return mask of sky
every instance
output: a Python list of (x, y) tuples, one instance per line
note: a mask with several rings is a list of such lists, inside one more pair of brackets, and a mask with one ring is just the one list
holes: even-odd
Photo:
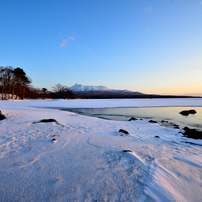
[(84, 85), (103, 85), (115, 89), (126, 89), (139, 92), (153, 94), (179, 94), (202, 95), (202, 0), (16, 0), (0, 0), (0, 66), (21, 67), (32, 80), (32, 86), (39, 88), (46, 88), (51, 91), (53, 86), (58, 83), (70, 87), (76, 83), (80, 83)]

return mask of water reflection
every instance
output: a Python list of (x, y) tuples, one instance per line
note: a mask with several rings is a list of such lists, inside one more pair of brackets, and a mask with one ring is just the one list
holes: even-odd
[[(168, 121), (170, 126), (170, 123), (174, 123), (180, 126), (180, 130), (181, 129), (186, 126), (198, 129), (198, 130), (202, 130), (202, 107), (193, 107), (195, 108), (187, 107), (154, 107), (150, 108), (101, 108), (75, 109), (66, 109), (66, 110), (81, 114), (105, 119), (122, 121), (126, 121), (133, 117), (144, 120), (145, 121), (154, 120), (160, 122), (163, 120)], [(198, 112), (195, 114), (191, 114), (188, 116), (184, 116), (178, 113), (183, 110), (191, 110), (189, 109), (194, 109)]]

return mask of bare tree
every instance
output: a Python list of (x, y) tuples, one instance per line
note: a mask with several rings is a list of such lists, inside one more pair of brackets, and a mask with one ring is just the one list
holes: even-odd
[(58, 83), (57, 85), (56, 83), (56, 85), (52, 87), (54, 92), (59, 92), (64, 90), (68, 88), (68, 87)]
[(8, 97), (8, 95), (10, 92), (12, 87), (13, 73), (13, 68), (9, 66), (10, 67), (0, 67), (0, 81), (2, 92), (2, 100), (7, 97)]
[(61, 98), (63, 93), (67, 88), (68, 90), (68, 87), (58, 83), (59, 84), (57, 84), (51, 88), (53, 89), (53, 90), (57, 96), (55, 97)]
[(62, 85), (58, 83), (57, 85), (56, 83), (56, 85), (52, 87), (54, 92), (55, 92), (55, 97), (57, 98), (61, 98), (65, 99), (66, 98), (71, 99), (75, 98), (75, 95), (71, 92), (67, 86)]

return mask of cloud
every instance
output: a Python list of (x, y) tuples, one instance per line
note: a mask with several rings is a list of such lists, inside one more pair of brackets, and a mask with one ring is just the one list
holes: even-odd
[(67, 37), (67, 38), (63, 40), (63, 41), (60, 45), (61, 49), (62, 48), (68, 45), (68, 41), (71, 40), (73, 41), (74, 39), (74, 37)]
[(148, 7), (144, 9), (144, 11), (149, 12), (153, 11), (152, 10), (152, 7)]

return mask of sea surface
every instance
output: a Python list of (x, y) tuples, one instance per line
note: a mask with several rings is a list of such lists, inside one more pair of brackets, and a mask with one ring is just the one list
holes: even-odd
[[(176, 127), (177, 124), (181, 130), (186, 126), (190, 128), (194, 128), (198, 130), (202, 131), (202, 107), (146, 107), (144, 108), (95, 108), (65, 109), (65, 110), (88, 116), (101, 118), (110, 120), (125, 121), (129, 120), (131, 117), (135, 117), (139, 120), (148, 121), (152, 120), (157, 122), (165, 126), (172, 127)], [(184, 116), (178, 113), (182, 111), (183, 110), (191, 110), (189, 109), (194, 109), (198, 112), (195, 114), (191, 114), (187, 116)]]

